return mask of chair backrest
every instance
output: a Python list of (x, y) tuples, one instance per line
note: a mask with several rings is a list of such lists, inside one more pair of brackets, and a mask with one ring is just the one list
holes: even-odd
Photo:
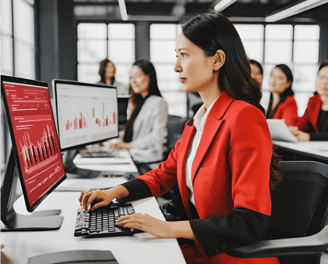
[[(265, 239), (296, 237), (312, 235), (318, 232), (324, 227), (328, 211), (328, 165), (312, 161), (280, 161), (283, 177), (282, 182), (277, 186), (276, 190), (271, 192), (272, 204), (272, 210), (267, 234)], [(309, 255), (280, 257), (279, 258), (281, 264), (311, 264), (320, 263), (321, 254), (313, 254)]]
[(173, 115), (168, 115), (167, 127), (168, 131), (167, 144), (168, 152), (169, 152), (174, 148), (177, 141), (181, 138), (185, 123), (188, 120), (185, 118), (183, 118), (179, 116)]
[(305, 236), (311, 235), (320, 231), (323, 227), (325, 223), (328, 211), (328, 165), (317, 162), (309, 161), (287, 161), (280, 163), (283, 174), (283, 179), (279, 186), (271, 193), (272, 203), (272, 209), (268, 232), (266, 238), (279, 238)]

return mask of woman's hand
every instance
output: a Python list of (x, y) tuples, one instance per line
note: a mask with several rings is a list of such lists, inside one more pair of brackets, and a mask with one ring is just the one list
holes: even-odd
[(92, 202), (96, 200), (98, 202), (90, 208), (91, 211), (95, 210), (101, 207), (106, 206), (111, 203), (113, 199), (121, 199), (127, 197), (129, 194), (128, 190), (124, 187), (121, 185), (119, 185), (111, 189), (105, 190), (95, 190), (85, 191), (81, 192), (80, 196), (78, 199), (84, 211), (89, 211), (89, 208)]
[(197, 240), (191, 228), (189, 221), (168, 222), (160, 220), (151, 216), (147, 214), (142, 214), (138, 213), (135, 214), (119, 217), (117, 221), (116, 225), (128, 228), (133, 228), (144, 231), (157, 237), (164, 238), (185, 238), (193, 240)]
[(160, 220), (151, 216), (147, 214), (136, 213), (136, 214), (129, 215), (123, 216), (118, 218), (116, 225), (121, 226), (127, 228), (133, 228), (144, 231), (157, 237), (164, 238), (173, 238), (172, 229), (172, 222), (168, 222)]
[(298, 129), (298, 127), (289, 126), (288, 129), (289, 127), (289, 129), (299, 142), (300, 141), (310, 141), (310, 134), (302, 131)]
[(130, 142), (126, 142), (122, 141), (121, 142), (114, 144), (111, 145), (110, 148), (118, 150), (123, 150), (121, 149), (128, 150), (132, 148), (132, 144)]
[(298, 132), (296, 135), (297, 140), (300, 141), (310, 141), (310, 134), (305, 132), (299, 131)]

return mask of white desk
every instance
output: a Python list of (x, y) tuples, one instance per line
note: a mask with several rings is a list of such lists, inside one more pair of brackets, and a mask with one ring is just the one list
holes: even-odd
[(303, 155), (320, 160), (327, 162), (328, 160), (328, 141), (310, 141), (293, 143), (273, 140), (273, 144), (274, 144), (282, 148), (291, 152)]
[[(186, 263), (181, 252), (176, 239), (159, 239), (145, 233), (137, 234), (131, 237), (117, 237), (87, 238), (75, 237), (73, 236), (76, 218), (76, 212), (79, 205), (77, 199), (79, 194), (71, 192), (54, 192), (39, 206), (38, 210), (47, 209), (62, 209), (62, 214), (64, 217), (63, 224), (59, 230), (46, 232), (42, 231), (36, 232), (1, 232), (1, 243), (5, 244), (4, 253), (13, 260), (17, 264), (27, 264), (29, 257), (52, 252), (69, 250), (86, 249), (111, 250), (119, 264), (149, 264)], [(133, 202), (136, 212), (147, 213), (157, 218), (164, 220), (163, 216), (159, 209), (155, 198), (152, 197)], [(24, 201), (21, 196), (17, 201), (15, 205), (16, 212), (26, 213)]]
[(79, 191), (91, 189), (95, 189), (112, 187), (127, 181), (122, 177), (104, 177), (103, 175), (113, 174), (114, 175), (121, 175), (126, 172), (139, 173), (128, 151), (126, 150), (122, 150), (118, 152), (119, 158), (82, 158), (79, 154), (75, 157), (73, 161), (75, 165), (79, 168), (90, 170), (103, 171), (97, 178), (93, 178), (89, 179), (88, 178), (76, 180), (68, 177), (65, 181), (58, 186), (56, 190), (63, 191)]
[(125, 150), (120, 150), (122, 151), (118, 151), (119, 157), (120, 158), (82, 158), (79, 154), (75, 157), (73, 161), (75, 165), (79, 168), (94, 170), (106, 171), (123, 172), (136, 172), (138, 171), (130, 155), (129, 151)]
[[(14, 264), (27, 264), (28, 258), (37, 255), (61, 251), (83, 249), (111, 250), (119, 264), (168, 264), (166, 263), (182, 264), (186, 263), (183, 256), (176, 239), (160, 239), (145, 233), (140, 233), (130, 237), (111, 237), (93, 238), (73, 237), (75, 225), (77, 209), (79, 206), (78, 200), (79, 192), (59, 191), (55, 191), (46, 198), (36, 210), (62, 209), (63, 223), (59, 230), (44, 232), (45, 231), (33, 232), (1, 232), (1, 243), (5, 244), (3, 251), (7, 256), (14, 260)], [(126, 172), (126, 171), (137, 172), (137, 169), (130, 156), (128, 151), (122, 151), (122, 162), (129, 162), (128, 166), (125, 164), (112, 166), (113, 158), (103, 159), (105, 158), (98, 159), (94, 158), (88, 159), (78, 157), (74, 160), (78, 166), (82, 168), (108, 171), (112, 170)], [(97, 181), (106, 185), (101, 187), (115, 186), (125, 181), (122, 177), (107, 178), (101, 177), (94, 179), (67, 179), (60, 185), (64, 185), (68, 182), (73, 186), (86, 186), (89, 190)], [(132, 202), (136, 212), (147, 213), (159, 219), (165, 220), (159, 208), (155, 198), (153, 197)], [(22, 195), (15, 203), (15, 211), (22, 214), (27, 214), (27, 213)], [(98, 163), (104, 163), (100, 167)], [(91, 160), (89, 163), (85, 160)], [(109, 160), (107, 164), (105, 160)]]

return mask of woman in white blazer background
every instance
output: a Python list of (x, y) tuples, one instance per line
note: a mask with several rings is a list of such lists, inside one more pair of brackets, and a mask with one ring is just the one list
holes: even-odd
[(131, 154), (135, 162), (140, 163), (162, 161), (164, 152), (167, 134), (167, 127), (168, 107), (159, 90), (157, 82), (157, 78), (155, 69), (152, 63), (149, 60), (141, 59), (134, 62), (130, 75), (130, 102), (132, 106), (132, 109), (130, 117), (125, 127), (123, 136), (121, 142), (112, 145), (111, 147), (115, 149), (129, 149)]

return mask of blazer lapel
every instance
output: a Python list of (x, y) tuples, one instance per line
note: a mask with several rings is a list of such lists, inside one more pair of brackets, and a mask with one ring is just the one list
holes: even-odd
[(320, 96), (317, 97), (317, 102), (314, 106), (314, 111), (312, 112), (314, 112), (312, 116), (313, 117), (311, 121), (312, 125), (316, 132), (318, 132), (318, 121), (321, 109), (322, 104)]
[(194, 182), (196, 174), (199, 168), (201, 163), (210, 147), (212, 142), (220, 127), (223, 122), (222, 119), (229, 107), (234, 100), (234, 99), (229, 96), (224, 90), (213, 106), (210, 113), (208, 115), (204, 128), (200, 143), (198, 147), (192, 167), (192, 182)]
[(178, 162), (177, 166), (178, 184), (180, 192), (186, 213), (188, 218), (191, 219), (192, 217), (190, 212), (189, 203), (189, 192), (186, 183), (186, 160), (190, 144), (196, 130), (194, 125), (193, 124), (193, 120), (190, 120), (185, 128), (182, 136), (181, 141), (179, 152)]

